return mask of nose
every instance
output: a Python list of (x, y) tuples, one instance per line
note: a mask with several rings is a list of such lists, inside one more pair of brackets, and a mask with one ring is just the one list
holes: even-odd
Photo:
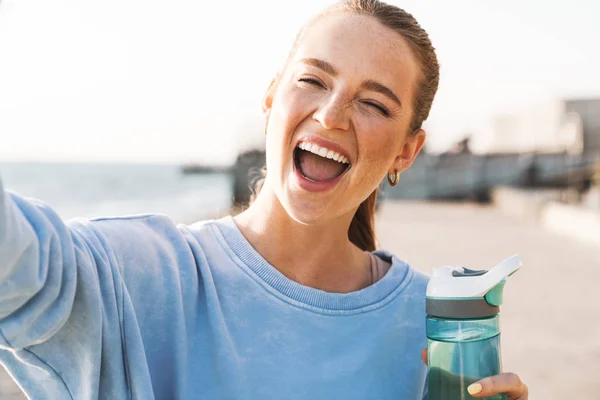
[(333, 95), (323, 102), (315, 112), (313, 115), (313, 119), (321, 124), (322, 127), (327, 130), (338, 130), (347, 131), (350, 127), (350, 122), (349, 107), (340, 95)]

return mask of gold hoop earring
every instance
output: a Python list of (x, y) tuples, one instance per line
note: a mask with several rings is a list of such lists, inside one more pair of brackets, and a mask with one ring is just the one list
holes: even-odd
[(388, 175), (387, 177), (389, 185), (392, 186), (392, 187), (397, 185), (400, 179), (400, 172), (398, 171), (394, 171), (394, 173), (388, 173)]

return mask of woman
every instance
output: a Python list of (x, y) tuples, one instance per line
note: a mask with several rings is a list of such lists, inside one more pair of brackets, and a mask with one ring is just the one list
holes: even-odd
[[(425, 343), (424, 301), (427, 278), (384, 250), (374, 252), (373, 212), (378, 184), (385, 175), (393, 185), (422, 149), (426, 134), (420, 127), (428, 114), (438, 83), (438, 65), (433, 47), (425, 33), (408, 13), (374, 0), (357, 0), (337, 4), (319, 15), (302, 29), (286, 63), (268, 89), (263, 105), (266, 118), (267, 174), (263, 186), (252, 206), (238, 216), (177, 227), (166, 217), (157, 215), (73, 221), (65, 225), (47, 205), (0, 191), (0, 359), (31, 399), (421, 399), (424, 395), (426, 368), (420, 356)], [(470, 388), (477, 398), (507, 391), (511, 399), (527, 399), (527, 389), (513, 373), (487, 378)]]

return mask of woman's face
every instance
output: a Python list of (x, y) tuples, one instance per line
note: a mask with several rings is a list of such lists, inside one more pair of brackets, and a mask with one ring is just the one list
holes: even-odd
[(267, 138), (267, 183), (289, 215), (297, 221), (308, 224), (322, 222), (339, 217), (353, 215), (359, 204), (369, 196), (388, 172), (401, 171), (409, 167), (423, 145), (425, 134), (422, 130), (415, 135), (409, 135), (414, 93), (419, 73), (419, 69), (406, 42), (400, 35), (371, 17), (345, 13), (328, 16), (316, 22), (305, 31), (285, 69), (268, 91), (263, 104), (268, 119)]

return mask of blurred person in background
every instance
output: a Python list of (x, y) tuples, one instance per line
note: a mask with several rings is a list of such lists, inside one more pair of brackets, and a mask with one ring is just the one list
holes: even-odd
[[(30, 399), (296, 399), (319, 398), (344, 399), (427, 399), (425, 355), (425, 291), (428, 278), (385, 250), (376, 250), (373, 216), (378, 186), (384, 176), (394, 186), (421, 150), (427, 134), (420, 128), (428, 115), (438, 86), (439, 68), (434, 49), (426, 33), (409, 13), (376, 0), (351, 0), (334, 4), (303, 27), (284, 65), (267, 90), (263, 104), (266, 121), (267, 174), (261, 189), (249, 208), (237, 216), (176, 226), (166, 215), (151, 215), (73, 220), (66, 224), (44, 203), (0, 190), (0, 359)], [(506, 392), (510, 399), (527, 399), (527, 387), (512, 373), (486, 378), (468, 389), (477, 398)]]

